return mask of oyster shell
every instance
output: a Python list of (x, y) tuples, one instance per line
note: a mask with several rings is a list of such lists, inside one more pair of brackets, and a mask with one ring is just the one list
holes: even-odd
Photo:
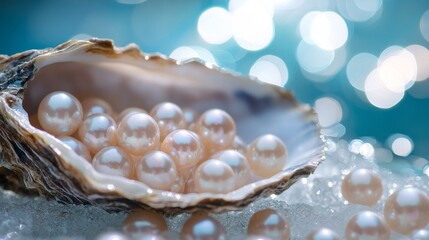
[[(290, 93), (281, 88), (243, 77), (237, 76), (197, 60), (184, 62), (177, 62), (158, 54), (151, 55), (142, 53), (134, 44), (123, 48), (115, 48), (110, 40), (91, 39), (87, 41), (69, 41), (52, 49), (32, 50), (8, 57), (0, 56), (0, 136), (1, 140), (0, 171), (1, 181), (5, 187), (30, 193), (35, 193), (67, 203), (100, 205), (107, 210), (119, 210), (139, 207), (157, 209), (170, 212), (187, 212), (204, 209), (216, 212), (235, 209), (245, 206), (258, 198), (280, 193), (292, 185), (298, 178), (312, 173), (323, 158), (324, 141), (319, 131), (316, 116), (309, 106), (297, 103)], [(67, 91), (78, 98), (97, 97), (116, 100), (111, 103), (114, 109), (119, 110), (129, 106), (131, 102), (140, 102), (148, 108), (162, 101), (171, 101), (181, 106), (190, 107), (202, 111), (215, 107), (222, 108), (231, 114), (236, 121), (238, 132), (243, 140), (247, 143), (261, 134), (273, 133), (282, 139), (288, 147), (289, 157), (284, 170), (270, 178), (261, 180), (244, 186), (227, 194), (196, 193), (180, 194), (151, 189), (140, 182), (119, 177), (110, 176), (96, 172), (90, 164), (67, 147), (53, 136), (30, 125), (28, 115), (34, 114), (40, 101), (46, 94), (59, 90)]]

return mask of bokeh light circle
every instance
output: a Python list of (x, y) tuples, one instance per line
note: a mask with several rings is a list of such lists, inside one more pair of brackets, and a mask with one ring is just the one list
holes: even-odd
[(426, 40), (429, 41), (429, 10), (427, 10), (422, 16), (420, 22), (420, 29), (421, 33)]
[(278, 57), (271, 55), (265, 55), (257, 60), (252, 66), (249, 72), (249, 75), (256, 77), (260, 80), (268, 83), (283, 87), (286, 83), (288, 79), (288, 70), (286, 65), (283, 60)]
[(319, 122), (319, 124), (323, 127), (329, 127), (341, 121), (343, 116), (343, 111), (341, 106), (339, 102), (333, 98), (329, 97), (323, 97), (316, 100), (314, 106), (316, 112), (318, 116)]
[(184, 61), (192, 59), (200, 59), (211, 64), (217, 64), (215, 59), (213, 55), (212, 55), (210, 51), (204, 48), (195, 46), (181, 46), (172, 51), (173, 52), (168, 56), (178, 61)]
[(337, 0), (337, 7), (342, 16), (351, 21), (358, 22), (362, 22), (367, 21), (376, 16), (378, 12), (382, 9), (383, 0)]
[(203, 12), (200, 16), (198, 20), (198, 25), (197, 27), (199, 35), (207, 42), (213, 44), (221, 44), (227, 41), (231, 38), (233, 33), (232, 26), (232, 19), (229, 12), (226, 9), (218, 7), (212, 7)]
[(310, 44), (314, 44), (314, 42), (311, 36), (311, 29), (313, 22), (317, 15), (318, 15), (322, 12), (318, 11), (312, 11), (307, 13), (306, 13), (302, 19), (301, 19), (299, 27), (301, 38), (305, 41)]
[(429, 51), (426, 47), (419, 45), (411, 45), (405, 48), (414, 56), (414, 57), (416, 61), (417, 67), (416, 81), (421, 81), (425, 80), (429, 78)]
[(394, 92), (389, 89), (385, 84), (381, 77), (379, 69), (377, 68), (370, 73), (366, 79), (364, 89), (365, 87), (365, 94), (369, 102), (374, 106), (383, 109), (387, 109), (391, 108), (400, 102), (404, 96), (404, 91), (400, 92)]
[(322, 49), (327, 50), (334, 50), (339, 48), (345, 44), (348, 38), (348, 29), (346, 24), (343, 18), (335, 12), (328, 11), (326, 12), (322, 12), (316, 15), (313, 20), (311, 26), (310, 34), (311, 38), (316, 45)]
[(317, 73), (322, 71), (329, 67), (332, 63), (334, 59), (335, 55), (335, 51), (329, 51), (321, 49), (314, 45), (306, 43), (305, 41), (301, 41), (298, 46), (297, 51), (297, 59), (301, 67), (306, 71), (310, 73)]
[(352, 57), (348, 64), (346, 69), (347, 77), (351, 85), (355, 88), (361, 91), (365, 91), (365, 81), (370, 72), (374, 70), (377, 66), (377, 62), (378, 58), (376, 56), (369, 53), (359, 53)]
[(387, 144), (395, 155), (403, 157), (407, 157), (413, 150), (414, 146), (413, 142), (410, 137), (407, 136), (403, 134), (392, 134), (387, 140)]

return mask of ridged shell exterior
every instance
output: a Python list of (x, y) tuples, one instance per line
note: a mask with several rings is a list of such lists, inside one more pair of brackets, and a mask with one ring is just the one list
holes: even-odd
[[(324, 141), (320, 134), (316, 116), (309, 106), (297, 103), (290, 93), (281, 88), (229, 73), (199, 61), (177, 62), (158, 54), (150, 55), (142, 53), (134, 44), (123, 48), (115, 48), (110, 40), (91, 39), (87, 41), (69, 41), (52, 49), (32, 50), (11, 56), (0, 56), (0, 182), (4, 187), (27, 193), (34, 193), (68, 203), (100, 205), (107, 210), (125, 210), (137, 207), (152, 208), (171, 213), (190, 212), (200, 210), (219, 212), (241, 208), (259, 198), (281, 193), (292, 185), (296, 180), (313, 172), (323, 158)], [(53, 136), (31, 126), (23, 108), (24, 91), (36, 91), (27, 88), (40, 70), (58, 62), (69, 63), (88, 63), (85, 68), (101, 62), (116, 63), (133, 66), (151, 74), (155, 80), (144, 80), (145, 89), (154, 85), (154, 90), (160, 93), (154, 103), (160, 100), (176, 100), (180, 103), (195, 102), (195, 106), (203, 110), (213, 107), (225, 108), (236, 115), (240, 134), (249, 142), (256, 132), (262, 132), (266, 128), (286, 142), (289, 152), (289, 162), (282, 172), (270, 178), (253, 183), (227, 194), (178, 194), (150, 189), (143, 184), (136, 181), (97, 173), (91, 165), (75, 154)], [(184, 89), (175, 92), (157, 85), (157, 78), (172, 84), (185, 85)], [(219, 95), (216, 101), (206, 101), (204, 96), (191, 94), (200, 90), (209, 91), (217, 89), (213, 95)], [(187, 90), (192, 96), (185, 96)]]

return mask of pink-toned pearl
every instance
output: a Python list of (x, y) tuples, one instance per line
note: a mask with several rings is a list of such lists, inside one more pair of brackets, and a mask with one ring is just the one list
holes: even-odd
[(342, 182), (341, 188), (342, 194), (345, 199), (351, 203), (364, 205), (371, 206), (375, 205), (381, 197), (383, 191), (382, 182), (381, 178), (374, 172), (370, 170), (366, 169), (356, 169), (346, 175)]
[(114, 120), (109, 116), (105, 114), (93, 114), (84, 120), (81, 125), (79, 129), (79, 136), (82, 142), (88, 149), (93, 155), (102, 149), (102, 148), (115, 145), (116, 141), (116, 124)]
[(83, 118), (83, 113), (81, 105), (79, 101), (75, 97), (68, 93), (64, 92), (53, 92), (44, 97), (39, 106), (38, 111), (38, 119), (40, 124), (43, 128), (45, 130), (51, 134), (58, 136), (70, 135), (74, 133), (78, 128)]
[(165, 102), (157, 105), (151, 110), (150, 114), (155, 120), (159, 126), (161, 135), (161, 139), (163, 139), (171, 132), (177, 129), (182, 129), (186, 127), (186, 125), (183, 114), (182, 110), (175, 104), (169, 102)]
[(157, 124), (154, 119), (150, 116), (144, 113), (133, 113), (135, 114), (130, 114), (123, 118), (121, 122), (119, 123), (117, 131), (117, 139), (118, 145), (122, 147), (125, 150), (133, 154), (138, 155), (142, 155), (150, 151), (154, 150), (158, 148), (160, 143), (160, 131)]
[(184, 169), (195, 166), (200, 160), (203, 156), (203, 146), (198, 135), (190, 131), (184, 129), (180, 129), (174, 131), (167, 135), (161, 145), (161, 150), (171, 156), (175, 162), (178, 170)]
[(249, 222), (247, 230), (248, 235), (259, 235), (267, 237), (271, 239), (281, 239), (288, 240), (290, 237), (290, 228), (289, 224), (287, 220), (283, 215), (272, 209), (265, 209), (254, 213)]
[(251, 168), (253, 172), (259, 176), (264, 177), (270, 177), (279, 172), (283, 169), (286, 163), (287, 155), (287, 151), (286, 147), (282, 141), (277, 137), (271, 134), (267, 134), (260, 137), (254, 140), (249, 146), (247, 153), (247, 159)]
[(236, 189), (241, 187), (248, 183), (250, 175), (250, 170), (248, 165), (247, 160), (242, 154), (235, 150), (225, 150), (215, 154), (212, 158), (217, 159), (218, 159), (223, 162), (224, 162), (230, 166), (234, 172), (234, 177), (235, 187)]
[(126, 218), (123, 223), (123, 231), (130, 235), (137, 237), (140, 235), (149, 234), (161, 234), (167, 232), (168, 228), (166, 223), (162, 215), (154, 211), (138, 209), (131, 212)]
[(390, 231), (387, 226), (384, 220), (377, 214), (373, 212), (367, 211), (363, 211), (352, 217), (347, 224), (345, 232), (345, 238), (348, 240), (362, 240), (369, 239), (386, 240), (390, 239)]
[(58, 137), (58, 139), (61, 141), (69, 147), (77, 154), (85, 159), (89, 162), (91, 162), (92, 161), (91, 156), (87, 148), (81, 142), (76, 139), (72, 137), (66, 136)]
[(217, 109), (213, 109), (205, 112), (199, 119), (196, 124), (195, 129), (197, 133), (201, 136), (203, 143), (208, 151), (208, 154), (212, 154), (217, 152), (223, 150), (227, 149), (231, 147), (236, 133), (236, 128), (235, 123), (231, 116), (223, 110)]
[(232, 144), (231, 149), (237, 150), (239, 152), (244, 155), (246, 155), (247, 151), (247, 147), (246, 145), (239, 136), (235, 136), (234, 140)]
[(117, 122), (119, 122), (126, 116), (130, 114), (139, 113), (146, 113), (146, 114), (148, 113), (144, 110), (140, 108), (132, 107), (131, 108), (127, 108), (122, 111), (117, 117)]
[(180, 240), (188, 240), (193, 239), (198, 240), (196, 239), (203, 240), (217, 240), (226, 239), (225, 231), (220, 223), (215, 219), (207, 215), (203, 214), (194, 214), (185, 222), (180, 235)]
[(321, 229), (316, 229), (311, 232), (307, 237), (307, 240), (340, 240), (340, 238), (338, 234), (332, 230), (327, 228), (319, 228)]
[(92, 161), (92, 165), (97, 171), (102, 173), (116, 176), (120, 176), (129, 178), (132, 174), (132, 164), (129, 155), (118, 147), (105, 147), (95, 155)]
[(405, 188), (395, 192), (389, 196), (385, 203), (384, 210), (384, 215), (387, 223), (391, 229), (399, 233), (406, 235), (410, 234), (413, 231), (424, 227), (428, 224), (429, 220), (429, 200), (425, 193), (418, 189), (414, 188)]
[(86, 118), (94, 114), (101, 113), (109, 115), (109, 116), (113, 116), (114, 112), (110, 104), (103, 100), (99, 98), (88, 98), (90, 99), (86, 99), (82, 102), (82, 106), (84, 113), (85, 118)]
[(235, 188), (235, 182), (234, 173), (231, 167), (225, 163), (219, 160), (215, 159), (211, 159), (202, 163), (196, 170), (194, 174), (194, 183), (195, 191), (199, 193), (227, 193), (231, 191)]
[(152, 188), (160, 190), (170, 191), (172, 186), (174, 184), (178, 174), (175, 164), (172, 158), (165, 153), (161, 151), (154, 151), (147, 154), (137, 161), (136, 170), (137, 179)]

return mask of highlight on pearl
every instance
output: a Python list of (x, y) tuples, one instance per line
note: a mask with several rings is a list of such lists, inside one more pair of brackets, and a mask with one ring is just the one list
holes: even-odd
[(41, 102), (38, 109), (38, 121), (44, 130), (56, 136), (61, 136), (70, 135), (74, 133), (78, 128), (83, 118), (83, 112), (82, 107), (80, 103), (75, 97), (70, 94), (66, 92), (53, 92), (44, 97)]
[(201, 239), (201, 240), (205, 239), (209, 240), (210, 239), (222, 240), (226, 239), (225, 231), (220, 223), (215, 219), (205, 214), (194, 214), (185, 222), (180, 235), (180, 240)]
[(344, 198), (351, 203), (372, 206), (376, 204), (380, 198), (383, 192), (382, 181), (378, 174), (370, 170), (366, 169), (356, 169), (347, 174), (343, 180), (341, 186), (341, 191)]
[(250, 176), (250, 169), (248, 165), (247, 159), (239, 152), (235, 150), (225, 150), (220, 152), (219, 152), (212, 156), (212, 158), (217, 159), (221, 160), (220, 161), (224, 162), (230, 166), (234, 172), (234, 177), (235, 187), (236, 189), (241, 187), (248, 183)]
[(136, 175), (137, 179), (152, 188), (160, 190), (170, 190), (177, 177), (178, 173), (175, 164), (173, 160), (170, 156), (165, 153), (161, 151), (153, 151), (140, 158), (136, 164)]
[(410, 240), (429, 240), (429, 230), (425, 229), (421, 229), (419, 230), (413, 231), (410, 236)]
[(364, 211), (355, 215), (351, 218), (347, 224), (345, 232), (345, 238), (348, 240), (369, 239), (390, 240), (390, 231), (387, 225), (381, 216), (373, 212), (369, 211)]
[(116, 123), (109, 115), (98, 113), (90, 116), (83, 121), (79, 129), (79, 136), (83, 144), (88, 147), (89, 151), (93, 154), (97, 153), (100, 150), (105, 147), (115, 145), (116, 141)]
[(92, 160), (91, 156), (88, 150), (85, 145), (84, 145), (78, 140), (72, 137), (66, 136), (62, 136), (57, 138), (69, 147), (77, 154), (85, 159), (89, 162), (93, 161)]
[(98, 171), (102, 173), (111, 175), (124, 177), (129, 178), (132, 174), (132, 170), (133, 170), (129, 155), (118, 147), (105, 147), (95, 155), (92, 161), (93, 167)]
[(263, 177), (270, 177), (279, 172), (283, 169), (286, 163), (287, 155), (287, 151), (286, 147), (282, 141), (277, 137), (271, 134), (267, 134), (260, 137), (254, 140), (249, 146), (247, 152), (247, 159), (251, 168), (256, 175)]
[(273, 209), (264, 209), (254, 213), (249, 221), (247, 231), (248, 235), (259, 235), (267, 237), (271, 239), (282, 239), (286, 240), (290, 239), (290, 226), (286, 218), (280, 213)]
[(202, 163), (196, 170), (194, 174), (195, 191), (199, 193), (209, 192), (210, 193), (227, 193), (231, 191), (235, 188), (234, 173), (233, 169), (227, 164), (217, 159), (211, 159)]
[(426, 226), (429, 222), (429, 200), (425, 193), (418, 189), (409, 187), (397, 191), (390, 195), (386, 201), (384, 207), (384, 215), (387, 223), (392, 230), (401, 234), (407, 235), (414, 231), (422, 228)]
[(161, 137), (161, 141), (171, 132), (177, 129), (182, 129), (186, 127), (186, 123), (184, 118), (183, 113), (180, 107), (173, 103), (168, 102), (164, 102), (159, 104), (152, 108), (150, 114), (155, 120), (158, 124), (160, 131)]
[(327, 228), (321, 228), (313, 230), (307, 237), (307, 240), (340, 240), (340, 238), (338, 234), (332, 230)]
[(153, 234), (162, 234), (167, 232), (168, 228), (166, 223), (162, 215), (157, 212), (150, 210), (137, 209), (129, 213), (123, 223), (123, 231), (130, 235), (134, 238), (137, 238), (142, 235)]

